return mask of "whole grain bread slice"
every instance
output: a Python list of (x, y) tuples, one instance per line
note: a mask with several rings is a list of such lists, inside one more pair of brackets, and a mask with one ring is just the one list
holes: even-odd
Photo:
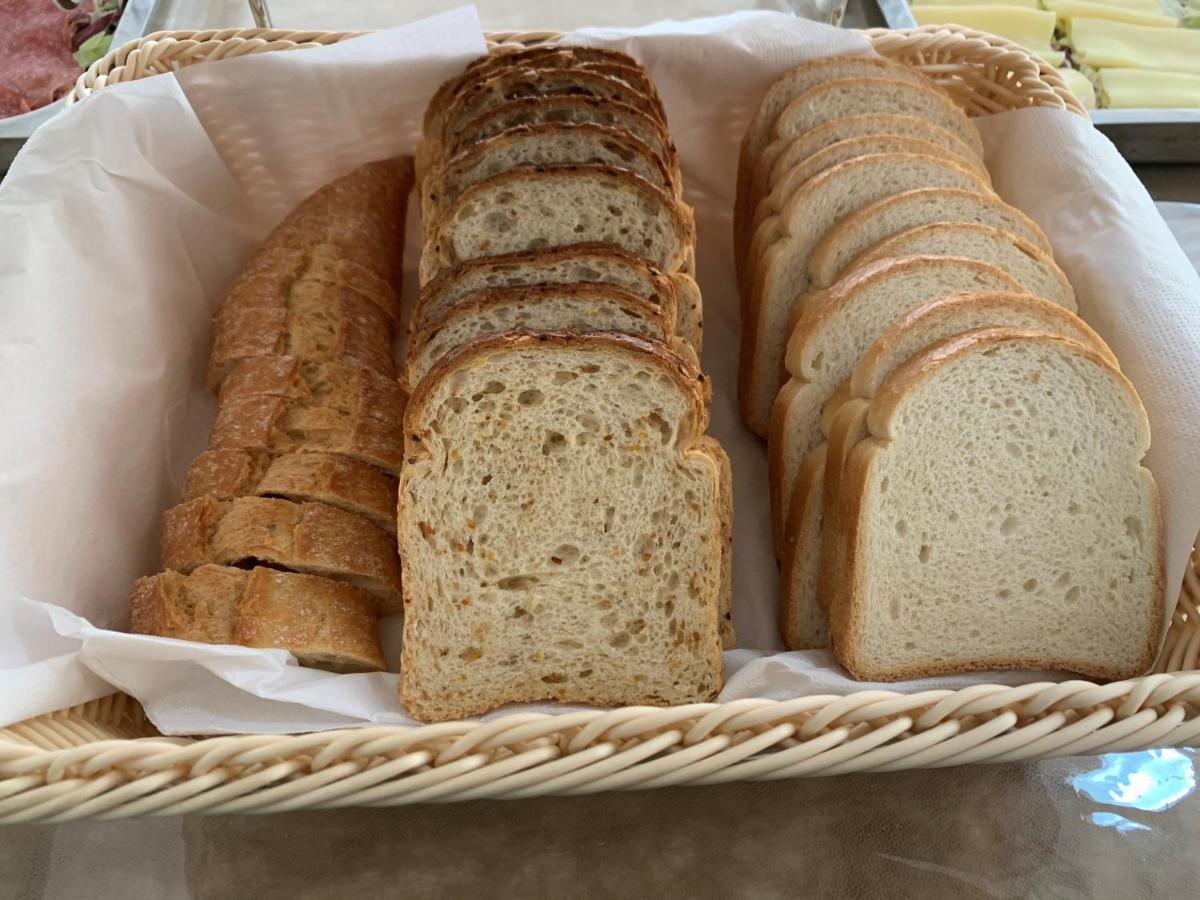
[(962, 222), (991, 225), (1015, 235), (1049, 254), (1051, 250), (1049, 242), (1038, 225), (1021, 212), (994, 195), (943, 187), (930, 186), (894, 194), (862, 208), (842, 219), (820, 237), (812, 251), (809, 262), (809, 277), (812, 285), (819, 288), (831, 285), (848, 270), (854, 260), (882, 241), (918, 226), (941, 222)]
[(207, 563), (241, 566), (261, 563), (305, 574), (319, 575), (356, 586), (373, 597), (382, 615), (400, 613), (402, 606), (400, 566), (391, 537), (368, 520), (317, 501), (299, 503), (277, 498), (244, 497), (222, 502), (211, 496), (201, 496), (165, 511), (161, 561), (164, 568), (187, 573)]
[[(833, 519), (842, 524), (830, 542), (837, 572), (820, 587), (831, 594), (830, 642), (836, 659), (856, 678), (882, 681), (960, 671), (1015, 668), (1067, 670), (1114, 680), (1140, 674), (1152, 663), (1161, 625), (1164, 583), (1161, 510), (1155, 479), (1140, 463), (1151, 441), (1145, 411), (1131, 383), (1097, 353), (1065, 338), (1010, 329), (992, 329), (955, 336), (918, 354), (886, 377), (872, 401), (867, 419), (870, 436), (851, 451), (837, 502), (846, 508)], [(995, 402), (971, 401), (981, 392)]]
[(676, 333), (691, 344), (698, 354), (702, 348), (703, 322), (702, 298), (696, 280), (682, 273), (663, 273), (640, 256), (607, 244), (585, 244), (519, 252), (467, 261), (443, 272), (423, 286), (411, 322), (413, 331), (468, 294), (487, 289), (580, 283), (612, 285), (665, 308), (672, 306), (677, 310)]
[(287, 650), (303, 665), (344, 673), (385, 670), (386, 664), (378, 636), (375, 603), (368, 594), (350, 585), (317, 576), (298, 574), (257, 567), (249, 570), (205, 564), (187, 575), (172, 570), (137, 580), (131, 595), (132, 633), (209, 643)]
[(600, 242), (638, 254), (663, 271), (681, 270), (693, 254), (695, 231), (691, 210), (660, 189), (633, 174), (603, 166), (566, 166), (547, 169), (516, 169), (483, 181), (466, 190), (428, 234), (420, 265), (421, 283), (427, 283), (441, 270), (471, 259), (542, 248)]
[[(827, 440), (808, 454), (791, 489), (791, 496), (781, 555), (780, 615), (790, 641), (805, 646), (822, 646), (808, 642), (820, 640), (826, 629), (825, 611), (816, 590), (822, 561), (821, 548), (826, 509), (834, 506), (840, 487), (840, 475), (850, 449), (864, 435), (866, 410), (878, 383), (907, 359), (945, 337), (983, 327), (1003, 326), (1036, 330), (1068, 337), (1090, 347), (1115, 365), (1115, 360), (1103, 341), (1078, 317), (1058, 304), (1029, 294), (996, 292), (956, 294), (937, 297), (910, 310), (890, 324), (861, 355), (851, 375), (826, 402), (822, 413), (822, 433)], [(863, 399), (850, 396), (861, 390)]]
[(265, 451), (241, 450), (209, 450), (196, 457), (186, 472), (181, 500), (186, 501), (205, 495), (224, 501), (244, 496), (278, 497), (299, 502), (316, 501), (362, 516), (394, 536), (397, 488), (395, 478), (364, 462), (345, 456), (320, 452), (273, 454)]
[(753, 276), (748, 314), (742, 335), (743, 345), (739, 383), (739, 400), (744, 421), (755, 433), (766, 436), (772, 403), (783, 380), (782, 362), (788, 335), (786, 329), (796, 299), (807, 291), (809, 255), (822, 235), (844, 217), (869, 204), (902, 191), (928, 186), (946, 186), (991, 195), (990, 186), (973, 172), (949, 160), (911, 154), (886, 153), (859, 157), (836, 165), (803, 184), (777, 217), (780, 234), (750, 271)]
[(415, 331), (406, 356), (405, 379), (410, 389), (415, 387), (435, 363), (447, 354), (477, 338), (503, 333), (549, 331), (572, 333), (589, 332), (620, 332), (668, 344), (674, 332), (676, 312), (673, 306), (663, 306), (610, 285), (594, 284), (542, 285), (486, 289), (466, 295), (434, 317), (427, 320)]
[(707, 421), (708, 380), (661, 346), (622, 335), (570, 335), (543, 333), (478, 340), (439, 363), (416, 390), (406, 418), (409, 462), (401, 478), (399, 542), (406, 559), (406, 609), (401, 692), (409, 713), (426, 720), (462, 717), (508, 703), (548, 699), (604, 705), (671, 704), (713, 698), (721, 686), (722, 664), (718, 619), (724, 580), (726, 528), (722, 515), (721, 462), (700, 438)]

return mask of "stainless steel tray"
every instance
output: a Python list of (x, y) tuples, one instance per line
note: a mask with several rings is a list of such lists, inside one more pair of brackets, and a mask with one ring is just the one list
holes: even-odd
[[(1129, 162), (1145, 164), (1200, 164), (1200, 109), (1098, 109), (1090, 111), (1093, 123), (1110, 139)], [(895, 28), (917, 27), (907, 0), (874, 0), (888, 27)]]
[[(65, 106), (62, 99), (48, 105), (24, 114), (0, 119), (0, 174), (6, 171), (18, 151), (35, 129), (58, 113)], [(145, 35), (147, 25), (160, 0), (128, 0), (113, 37), (113, 48)]]

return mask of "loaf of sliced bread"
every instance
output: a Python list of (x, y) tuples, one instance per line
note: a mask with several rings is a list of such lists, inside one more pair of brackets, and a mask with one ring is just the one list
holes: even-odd
[(444, 271), (422, 287), (412, 319), (413, 330), (469, 293), (485, 289), (580, 283), (609, 284), (665, 307), (673, 304), (677, 311), (676, 333), (691, 344), (698, 354), (702, 348), (702, 300), (698, 286), (693, 278), (682, 273), (663, 273), (635, 254), (607, 244), (579, 244), (572, 246), (520, 252), (471, 260)]
[(1047, 252), (1026, 240), (995, 226), (969, 222), (938, 222), (913, 228), (881, 241), (850, 262), (846, 269), (852, 270), (865, 263), (884, 258), (918, 255), (945, 255), (980, 259), (999, 266), (1015, 278), (1028, 292), (1052, 301), (1072, 311), (1077, 309), (1074, 291), (1065, 275)]
[(822, 83), (852, 77), (891, 77), (902, 80), (921, 81), (924, 76), (912, 68), (877, 57), (859, 56), (832, 56), (809, 61), (790, 70), (773, 83), (761, 100), (742, 140), (739, 153), (736, 189), (735, 233), (743, 228), (743, 217), (748, 217), (757, 198), (751, 198), (751, 180), (757, 164), (765, 149), (775, 137), (775, 125), (780, 115), (793, 100)]
[(131, 595), (132, 633), (210, 643), (287, 650), (303, 665), (339, 672), (379, 671), (386, 668), (377, 630), (377, 615), (372, 597), (353, 586), (317, 576), (282, 572), (260, 567), (247, 570), (205, 564), (186, 575), (172, 570), (137, 580)]
[(830, 638), (835, 658), (856, 678), (881, 681), (959, 671), (1010, 668), (1061, 669), (1110, 680), (1144, 672), (1152, 661), (1160, 629), (1164, 588), (1160, 504), (1154, 479), (1141, 463), (1151, 438), (1145, 412), (1131, 384), (1101, 356), (1073, 341), (1045, 334), (997, 329), (956, 336), (917, 355), (886, 377), (872, 401), (867, 419), (870, 436), (851, 451), (837, 501), (846, 508), (832, 518), (842, 524), (830, 540), (837, 571), (820, 588), (831, 595)]
[(401, 612), (400, 567), (391, 537), (366, 519), (322, 503), (310, 502), (299, 503), (277, 498), (244, 497), (222, 502), (211, 496), (203, 496), (174, 506), (163, 515), (162, 567), (186, 573), (207, 563), (245, 567), (246, 563), (263, 564), (307, 574), (320, 575), (359, 587), (374, 598), (382, 615)]
[(822, 431), (827, 440), (807, 455), (793, 484), (782, 489), (792, 490), (781, 552), (780, 620), (789, 647), (822, 646), (827, 638), (826, 619), (817, 590), (826, 499), (838, 497), (840, 473), (850, 447), (863, 436), (867, 399), (850, 399), (854, 389), (868, 391), (861, 396), (872, 396), (875, 387), (889, 372), (926, 347), (955, 334), (986, 327), (1003, 326), (1031, 329), (1076, 339), (1115, 363), (1103, 341), (1079, 318), (1055, 303), (1027, 294), (998, 292), (954, 294), (935, 298), (903, 314), (888, 326), (861, 355), (851, 375), (823, 406)]
[(711, 442), (699, 441), (707, 420), (709, 382), (662, 347), (624, 335), (508, 335), (476, 341), (439, 363), (417, 389), (407, 414), (408, 462), (401, 477), (399, 538), (406, 578), (402, 695), (410, 713), (424, 720), (462, 717), (509, 703), (550, 699), (601, 705), (667, 705), (714, 698), (723, 680), (719, 621), (725, 572), (726, 524), (723, 519), (722, 467)]
[(675, 310), (609, 285), (590, 283), (483, 289), (464, 296), (415, 331), (406, 356), (405, 373), (407, 386), (414, 388), (436, 362), (450, 352), (480, 337), (513, 332), (552, 331), (576, 333), (583, 332), (620, 332), (667, 344), (674, 332)]
[(786, 329), (795, 299), (807, 290), (809, 256), (820, 237), (839, 220), (869, 204), (899, 192), (932, 185), (954, 187), (990, 195), (990, 186), (971, 171), (949, 160), (912, 154), (875, 154), (845, 161), (813, 178), (800, 188), (776, 218), (763, 223), (762, 229), (777, 228), (779, 237), (763, 248), (762, 257), (752, 265), (751, 297), (743, 330), (743, 345), (739, 383), (739, 400), (744, 421), (757, 434), (766, 436), (773, 401), (782, 381), (782, 363), (788, 336)]
[(660, 189), (632, 173), (601, 166), (566, 166), (547, 169), (517, 169), (495, 176), (466, 190), (429, 233), (420, 263), (421, 283), (426, 283), (440, 271), (470, 259), (516, 252), (599, 242), (635, 253), (666, 272), (683, 268), (693, 252), (695, 231), (691, 210)]
[(533, 126), (520, 126), (471, 145), (430, 173), (422, 184), (422, 221), (435, 222), (465, 189), (490, 177), (518, 167), (597, 164), (630, 171), (675, 196), (679, 196), (679, 190), (664, 162), (655, 150), (625, 130), (592, 123), (570, 124), (549, 123)]
[(748, 251), (751, 262), (760, 259), (764, 248), (781, 235), (782, 229), (778, 216), (799, 189), (812, 178), (842, 162), (870, 155), (893, 153), (913, 154), (937, 158), (953, 163), (976, 177), (964, 184), (970, 189), (978, 189), (981, 184), (991, 189), (990, 177), (980, 165), (960, 157), (936, 144), (918, 139), (883, 136), (859, 138), (829, 146), (808, 159), (801, 162), (760, 201), (755, 212), (753, 237)]
[(994, 195), (941, 187), (927, 186), (880, 199), (846, 216), (821, 236), (812, 251), (809, 263), (810, 285), (819, 288), (829, 286), (848, 270), (853, 261), (884, 240), (922, 225), (944, 222), (962, 222), (991, 225), (1015, 235), (1049, 254), (1051, 250), (1049, 243), (1038, 225), (1018, 210)]
[(204, 495), (226, 500), (247, 496), (278, 497), (294, 501), (316, 501), (362, 516), (389, 533), (395, 534), (396, 479), (373, 466), (347, 456), (318, 452), (272, 454), (265, 451), (241, 450), (209, 450), (196, 457), (187, 469), (181, 498), (184, 502)]
[(950, 293), (993, 291), (1022, 292), (1021, 284), (995, 266), (966, 258), (925, 256), (883, 260), (851, 273), (826, 292), (814, 294), (798, 316), (787, 345), (786, 365), (790, 378), (773, 403), (768, 447), (774, 531), (777, 547), (782, 547), (792, 488), (804, 458), (822, 441), (821, 411), (826, 401), (851, 371), (866, 348), (895, 318), (935, 297)]

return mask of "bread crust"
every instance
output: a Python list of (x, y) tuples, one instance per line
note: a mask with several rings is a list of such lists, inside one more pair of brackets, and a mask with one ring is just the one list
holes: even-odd
[(313, 502), (296, 503), (285, 499), (244, 497), (222, 502), (209, 495), (174, 506), (164, 514), (162, 567), (187, 573), (206, 563), (232, 566), (256, 560), (305, 574), (321, 575), (361, 587), (374, 598), (382, 615), (397, 613), (402, 609), (400, 566), (391, 537), (366, 519), (325, 504)]
[(376, 629), (377, 615), (371, 597), (355, 587), (322, 577), (283, 572), (258, 567), (248, 570), (204, 564), (189, 575), (169, 571), (137, 580), (131, 593), (132, 632), (183, 640), (288, 650), (303, 664), (341, 672), (379, 671), (387, 669)]

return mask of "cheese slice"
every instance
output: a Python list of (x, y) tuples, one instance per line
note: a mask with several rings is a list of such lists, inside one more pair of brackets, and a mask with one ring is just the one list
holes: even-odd
[[(921, 5), (912, 7), (912, 13), (918, 25), (956, 24), (1004, 37), (1036, 53), (1056, 65), (1061, 62), (1061, 56), (1051, 46), (1057, 16), (1053, 11), (1001, 5), (956, 6), (944, 5)], [(1052, 61), (1058, 55), (1058, 62)]]
[(1102, 105), (1107, 108), (1200, 108), (1200, 74), (1190, 74), (1143, 69), (1113, 69), (1100, 69), (1098, 77)]
[(1095, 109), (1097, 104), (1095, 86), (1082, 72), (1069, 68), (1062, 68), (1057, 71), (1058, 75), (1062, 77), (1067, 86), (1086, 109)]
[(1087, 17), (1154, 27), (1177, 28), (1179, 24), (1176, 18), (1165, 15), (1159, 10), (1151, 11), (1144, 9), (1117, 6), (1088, 0), (1041, 0), (1047, 9), (1055, 12), (1060, 22), (1064, 22), (1068, 31), (1071, 18)]
[(1173, 29), (1141, 26), (1087, 17), (1071, 18), (1070, 27), (1064, 42), (1073, 48), (1073, 59), (1094, 68), (1139, 68), (1200, 74), (1200, 31), (1177, 28)]

